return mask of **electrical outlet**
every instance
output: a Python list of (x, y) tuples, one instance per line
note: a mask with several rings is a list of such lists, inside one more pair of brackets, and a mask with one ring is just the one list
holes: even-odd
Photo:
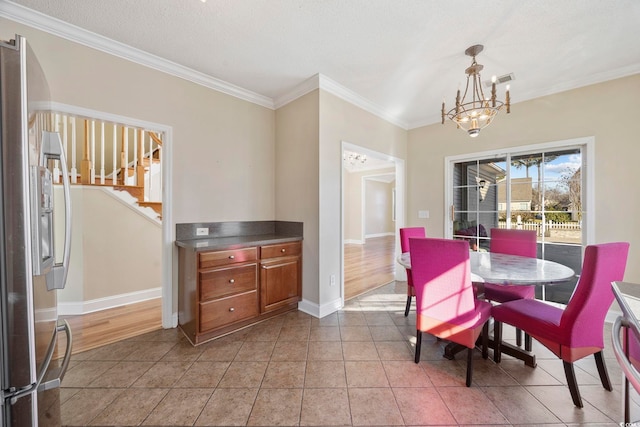
[(336, 282), (336, 278), (334, 274), (330, 275), (330, 284), (332, 287), (335, 286)]
[(196, 235), (199, 236), (205, 236), (209, 235), (209, 229), (207, 228), (197, 228), (196, 231)]
[(419, 210), (418, 213), (418, 218), (424, 219), (428, 219), (429, 217), (429, 211), (427, 210)]

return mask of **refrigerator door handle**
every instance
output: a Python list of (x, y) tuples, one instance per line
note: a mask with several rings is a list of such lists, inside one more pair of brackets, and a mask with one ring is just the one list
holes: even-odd
[[(10, 400), (12, 404), (20, 398), (38, 391), (51, 389), (59, 386), (65, 374), (71, 357), (72, 337), (70, 327), (66, 320), (62, 320), (63, 323), (57, 325), (52, 339), (49, 345), (39, 373), (35, 383), (25, 386), (17, 390), (13, 390), (8, 393), (3, 393), (3, 397)], [(62, 364), (56, 369), (54, 373), (56, 377), (50, 380), (43, 382), (47, 373), (57, 345), (57, 339), (59, 331), (65, 331), (67, 337), (67, 341), (65, 355)]]
[(42, 382), (38, 385), (38, 391), (42, 391), (60, 387), (62, 381), (66, 373), (71, 356), (72, 346), (72, 335), (70, 327), (66, 320), (62, 320), (63, 323), (57, 325), (56, 332), (60, 332), (64, 331), (66, 335), (66, 343), (65, 354), (62, 362), (58, 368), (52, 372), (55, 378)]
[(63, 182), (65, 209), (65, 231), (64, 250), (62, 263), (55, 264), (52, 269), (53, 273), (53, 279), (52, 283), (47, 282), (47, 286), (49, 290), (58, 289), (64, 289), (69, 268), (71, 241), (71, 200), (70, 189), (69, 172), (67, 167), (66, 158), (60, 137), (57, 132), (45, 132), (43, 134), (43, 155), (47, 158), (59, 159), (60, 163)]

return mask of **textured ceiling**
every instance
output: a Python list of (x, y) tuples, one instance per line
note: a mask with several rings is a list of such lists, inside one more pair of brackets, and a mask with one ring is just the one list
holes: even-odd
[(456, 89), (465, 82), (464, 70), (470, 63), (463, 50), (475, 43), (486, 46), (477, 59), (484, 66), (483, 81), (494, 75), (515, 74), (511, 89), (512, 103), (640, 72), (640, 0), (483, 0), (207, 0), (15, 0), (18, 4), (269, 98), (276, 104), (302, 82), (319, 73), (349, 89), (410, 128), (439, 121), (440, 108), (443, 98), (452, 106)]

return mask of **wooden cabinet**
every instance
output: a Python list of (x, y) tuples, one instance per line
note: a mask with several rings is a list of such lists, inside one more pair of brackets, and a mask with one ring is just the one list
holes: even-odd
[(279, 244), (210, 251), (197, 251), (186, 248), (179, 247), (179, 325), (193, 344), (198, 344), (277, 314), (296, 309), (301, 296), (301, 267), (302, 247), (299, 241)]
[(301, 244), (298, 242), (276, 245), (262, 246), (260, 249), (261, 256), (260, 269), (260, 291), (261, 311), (266, 312), (274, 310), (292, 303), (296, 303), (300, 300), (302, 279), (301, 256)]

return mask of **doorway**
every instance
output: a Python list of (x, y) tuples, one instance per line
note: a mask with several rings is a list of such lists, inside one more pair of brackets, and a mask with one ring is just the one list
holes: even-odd
[(347, 300), (389, 283), (395, 279), (397, 244), (397, 232), (401, 209), (399, 201), (404, 190), (403, 182), (397, 166), (397, 159), (351, 144), (343, 143), (343, 167), (342, 171), (343, 207), (342, 213), (343, 225), (343, 298)]

